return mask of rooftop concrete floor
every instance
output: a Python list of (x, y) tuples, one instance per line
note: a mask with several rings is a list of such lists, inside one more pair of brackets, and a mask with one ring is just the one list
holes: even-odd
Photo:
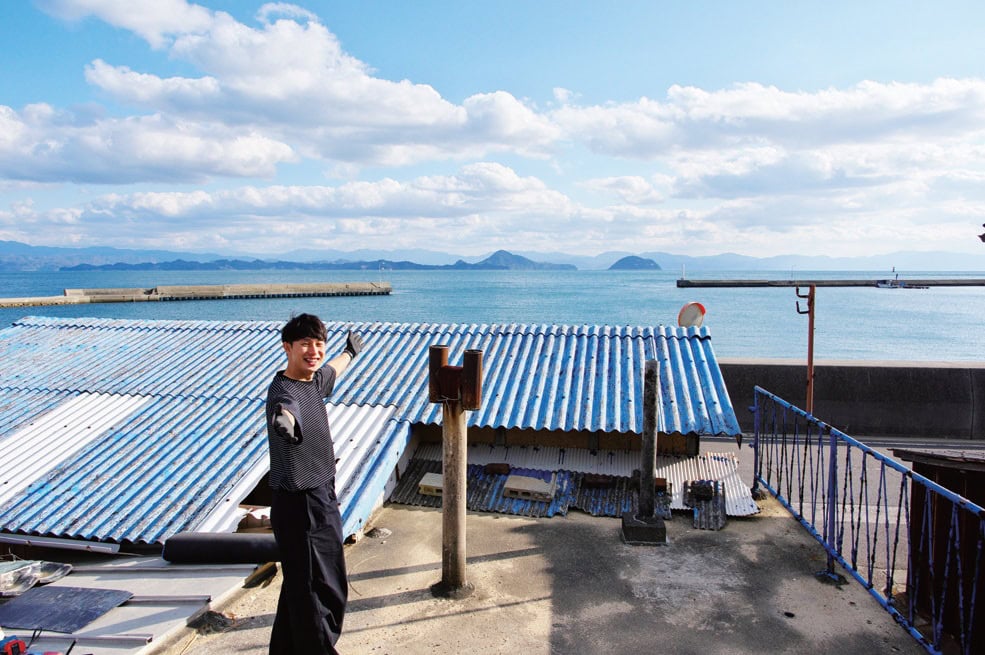
[[(621, 521), (572, 512), (565, 517), (542, 519), (471, 513), (467, 517), (468, 578), (476, 586), (473, 595), (463, 601), (434, 598), (429, 588), (441, 578), (441, 511), (388, 504), (375, 515), (372, 525), (392, 532), (386, 537), (365, 537), (346, 549), (350, 581), (350, 599), (339, 649), (342, 654), (573, 654), (662, 652), (679, 654), (758, 653), (836, 653), (840, 655), (884, 653), (925, 653), (924, 649), (854, 580), (838, 587), (814, 576), (826, 566), (825, 552), (774, 499), (760, 500), (761, 514), (746, 519), (730, 519), (722, 531), (694, 530), (687, 515), (677, 514), (667, 523), (668, 545), (630, 546), (621, 541)], [(214, 631), (188, 629), (155, 649), (157, 653), (208, 655), (265, 653), (281, 581), (277, 574), (266, 587), (245, 590), (219, 610)]]

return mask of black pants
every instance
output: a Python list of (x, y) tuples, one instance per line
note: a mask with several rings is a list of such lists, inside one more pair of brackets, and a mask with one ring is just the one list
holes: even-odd
[(280, 553), (283, 576), (282, 588), (272, 630), (269, 655), (336, 654), (334, 646), (341, 633), (348, 589), (342, 542), (342, 526), (333, 481), (321, 487), (297, 492), (274, 490), (271, 512), (271, 524)]

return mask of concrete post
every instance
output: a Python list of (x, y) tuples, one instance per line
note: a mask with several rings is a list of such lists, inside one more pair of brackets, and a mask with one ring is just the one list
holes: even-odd
[(445, 590), (451, 592), (468, 588), (466, 576), (466, 500), (467, 460), (466, 443), (467, 439), (466, 414), (460, 401), (447, 401), (442, 403), (443, 431), (443, 456), (442, 519), (443, 532), (442, 553), (442, 583)]
[(482, 350), (467, 350), (464, 354), (464, 367), (448, 366), (447, 345), (432, 345), (429, 350), (429, 401), (442, 404), (443, 448), (442, 477), (442, 580), (432, 586), (432, 593), (437, 596), (463, 598), (471, 594), (473, 587), (466, 579), (466, 510), (467, 488), (467, 410), (480, 409), (481, 402)]
[(643, 405), (644, 419), (642, 442), (639, 501), (637, 513), (627, 512), (622, 515), (622, 538), (627, 543), (637, 545), (654, 545), (666, 543), (666, 529), (663, 517), (656, 515), (655, 482), (656, 458), (656, 446), (658, 430), (657, 414), (659, 390), (659, 362), (655, 360), (647, 360), (645, 364)]
[(655, 511), (655, 481), (657, 438), (657, 395), (659, 375), (659, 362), (655, 360), (647, 360), (645, 364), (643, 408), (643, 427), (641, 457), (641, 481), (639, 501), (639, 517), (644, 518), (654, 517)]

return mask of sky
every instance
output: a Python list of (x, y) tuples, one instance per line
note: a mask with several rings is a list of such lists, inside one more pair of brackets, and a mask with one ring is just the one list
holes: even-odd
[(593, 255), (608, 251), (638, 253), (859, 256), (909, 250), (985, 254), (980, 234), (985, 218), (985, 4), (978, 1), (636, 1), (313, 1), (266, 3), (244, 0), (7, 0), (0, 4), (0, 239), (45, 246), (147, 248), (273, 257), (296, 250), (422, 249), (474, 256), (498, 250)]

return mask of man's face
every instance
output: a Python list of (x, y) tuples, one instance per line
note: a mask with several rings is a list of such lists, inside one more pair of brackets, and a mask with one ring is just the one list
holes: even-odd
[(325, 356), (325, 341), (313, 338), (305, 338), (292, 342), (286, 342), (282, 344), (287, 355), (288, 363), (284, 373), (290, 378), (302, 380), (310, 380), (322, 364)]

